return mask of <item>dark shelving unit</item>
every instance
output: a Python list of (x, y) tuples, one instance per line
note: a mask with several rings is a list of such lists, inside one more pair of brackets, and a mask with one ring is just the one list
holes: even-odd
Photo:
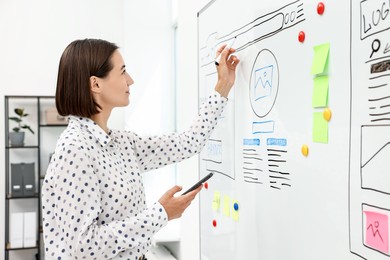
[[(29, 258), (43, 259), (44, 250), (41, 247), (42, 243), (41, 200), (41, 186), (48, 163), (48, 157), (44, 164), (42, 155), (49, 150), (53, 152), (55, 147), (55, 141), (59, 138), (59, 133), (64, 130), (67, 124), (48, 124), (44, 115), (46, 109), (54, 106), (55, 100), (53, 96), (5, 96), (5, 177), (5, 243), (4, 247), (5, 255), (5, 260), (12, 259), (9, 254), (30, 250), (27, 252), (33, 256)], [(36, 245), (27, 247), (13, 247), (10, 243), (10, 216), (13, 207), (17, 209), (15, 212), (23, 212), (24, 205), (29, 205), (28, 211), (36, 211), (37, 220), (37, 236)], [(29, 160), (33, 160), (34, 164), (34, 169), (35, 193), (27, 196), (13, 196), (11, 190), (11, 162), (12, 164), (15, 156), (21, 164), (20, 157), (24, 157), (17, 153), (24, 153)], [(9, 134), (15, 124), (9, 121), (9, 117), (14, 115), (13, 109), (17, 107), (25, 108), (25, 112), (29, 114), (28, 120), (27, 124), (34, 130), (35, 134), (25, 131), (26, 139), (24, 146), (11, 146), (9, 140)], [(41, 135), (45, 135), (45, 140), (43, 144)], [(51, 138), (52, 142), (47, 141), (48, 134)], [(31, 210), (32, 206), (35, 209)]]

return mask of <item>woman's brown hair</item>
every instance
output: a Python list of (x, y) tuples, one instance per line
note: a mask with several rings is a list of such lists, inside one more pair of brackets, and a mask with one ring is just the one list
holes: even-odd
[(72, 115), (90, 118), (93, 115), (99, 113), (100, 106), (94, 101), (90, 87), (90, 77), (95, 76), (101, 78), (105, 78), (112, 69), (111, 56), (118, 47), (114, 44), (104, 40), (98, 39), (85, 39), (83, 40), (76, 40), (69, 44), (64, 51), (60, 59), (57, 82), (56, 95), (56, 106), (59, 114), (63, 116)]

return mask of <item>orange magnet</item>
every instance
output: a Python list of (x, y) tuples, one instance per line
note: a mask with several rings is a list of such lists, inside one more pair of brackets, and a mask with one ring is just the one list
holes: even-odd
[(214, 220), (213, 219), (212, 224), (215, 228), (217, 225), (217, 224), (216, 220)]
[(331, 117), (332, 117), (332, 113), (330, 109), (329, 108), (325, 108), (323, 112), (323, 116), (326, 121), (330, 121)]
[(302, 145), (301, 150), (302, 154), (306, 157), (308, 156), (309, 150), (308, 146), (305, 144), (306, 145)]
[(208, 183), (206, 181), (204, 184), (205, 189), (208, 189)]

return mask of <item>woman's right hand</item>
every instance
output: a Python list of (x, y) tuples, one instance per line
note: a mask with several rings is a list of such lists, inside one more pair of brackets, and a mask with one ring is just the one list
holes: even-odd
[(179, 196), (175, 197), (174, 195), (178, 192), (182, 190), (182, 187), (176, 185), (165, 193), (159, 200), (159, 202), (164, 208), (167, 214), (169, 220), (180, 218), (185, 210), (191, 203), (196, 196), (200, 191), (202, 189), (202, 185), (196, 189), (184, 195)]
[(235, 55), (231, 55), (236, 51), (232, 48), (228, 48), (226, 44), (220, 46), (216, 53), (217, 58), (221, 53), (221, 58), (219, 62), (216, 66), (218, 75), (218, 81), (216, 85), (215, 90), (220, 93), (223, 97), (227, 98), (230, 91), (235, 82), (236, 70), (237, 66), (240, 61)]

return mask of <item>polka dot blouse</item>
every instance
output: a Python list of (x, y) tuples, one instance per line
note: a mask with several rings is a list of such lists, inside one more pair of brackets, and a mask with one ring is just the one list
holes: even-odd
[(46, 259), (137, 259), (147, 252), (153, 235), (167, 224), (167, 215), (161, 204), (157, 202), (147, 208), (141, 173), (150, 170), (181, 161), (200, 152), (215, 126), (227, 100), (214, 91), (199, 111), (199, 115), (188, 131), (156, 137), (141, 137), (132, 132), (112, 130), (107, 134), (95, 123), (90, 119), (70, 116), (68, 126), (59, 139), (47, 171), (42, 189), (42, 202), (43, 230)]

